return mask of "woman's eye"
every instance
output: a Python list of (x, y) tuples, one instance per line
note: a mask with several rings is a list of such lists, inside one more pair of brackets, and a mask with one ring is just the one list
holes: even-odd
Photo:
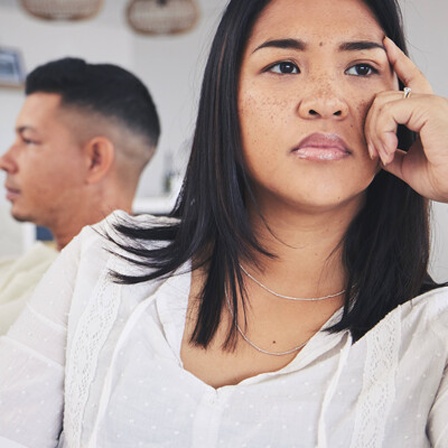
[(357, 64), (347, 69), (345, 73), (349, 75), (356, 76), (368, 76), (379, 72), (369, 64)]
[(298, 68), (294, 63), (290, 62), (281, 62), (274, 65), (269, 68), (269, 71), (278, 74), (297, 74), (300, 72)]

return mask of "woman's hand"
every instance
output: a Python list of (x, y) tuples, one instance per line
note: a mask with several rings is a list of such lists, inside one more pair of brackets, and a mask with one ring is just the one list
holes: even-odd
[[(379, 157), (385, 170), (390, 172), (401, 179), (424, 197), (443, 202), (448, 202), (448, 100), (433, 94), (431, 86), (425, 77), (415, 65), (389, 38), (385, 38), (384, 43), (392, 68), (404, 85), (411, 88), (411, 93), (406, 99), (403, 91), (389, 91), (378, 94), (373, 103), (366, 119), (365, 134), (371, 158)], [(406, 153), (398, 148), (398, 140), (396, 134), (398, 124), (402, 124), (418, 134), (418, 139)]]

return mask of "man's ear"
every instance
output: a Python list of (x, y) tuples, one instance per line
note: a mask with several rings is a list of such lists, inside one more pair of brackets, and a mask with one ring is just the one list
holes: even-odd
[(108, 138), (101, 136), (93, 138), (87, 142), (84, 148), (88, 166), (87, 173), (87, 182), (92, 184), (101, 181), (111, 170), (115, 156), (115, 149), (113, 143)]

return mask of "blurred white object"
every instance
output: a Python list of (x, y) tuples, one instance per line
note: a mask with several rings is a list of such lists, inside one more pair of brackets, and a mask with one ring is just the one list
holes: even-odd
[(132, 29), (140, 33), (153, 35), (162, 34), (176, 34), (186, 32), (192, 29), (196, 24), (199, 18), (199, 9), (194, 0), (131, 0), (127, 7), (127, 20)]
[(103, 0), (21, 0), (22, 7), (30, 14), (41, 19), (52, 20), (78, 20), (90, 18), (99, 12), (103, 4)]

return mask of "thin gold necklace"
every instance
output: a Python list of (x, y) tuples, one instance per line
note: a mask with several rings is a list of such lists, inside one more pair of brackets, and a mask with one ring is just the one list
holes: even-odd
[(240, 267), (244, 274), (248, 277), (259, 286), (266, 291), (278, 298), (295, 301), (319, 301), (328, 299), (336, 297), (341, 295), (345, 293), (346, 289), (341, 290), (341, 291), (324, 296), (320, 297), (305, 298), (301, 297), (294, 297), (281, 294), (274, 291), (262, 283), (252, 275), (240, 264)]
[[(261, 353), (266, 355), (277, 356), (283, 356), (288, 355), (294, 353), (298, 351), (306, 345), (309, 341), (309, 339), (303, 343), (299, 345), (285, 351), (277, 352), (272, 352), (262, 348), (256, 344), (246, 335), (237, 322), (235, 322), (236, 329), (246, 343), (257, 351)], [(228, 308), (233, 318), (234, 314), (227, 292), (227, 288), (225, 288), (225, 297)]]

